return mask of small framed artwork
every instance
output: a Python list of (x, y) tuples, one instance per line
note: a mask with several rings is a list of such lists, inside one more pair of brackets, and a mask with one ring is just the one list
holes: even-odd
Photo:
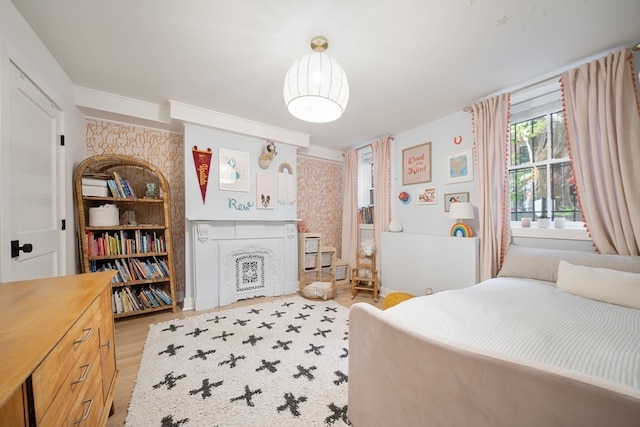
[(444, 197), (444, 202), (445, 212), (449, 212), (451, 203), (462, 202), (469, 202), (469, 192), (461, 192), (459, 193), (453, 193), (445, 194)]
[(221, 148), (219, 150), (219, 189), (231, 191), (246, 192), (250, 192), (249, 171), (249, 153)]
[(256, 205), (257, 209), (274, 209), (275, 202), (274, 185), (274, 175), (270, 173), (258, 172), (256, 175)]
[(431, 142), (404, 149), (402, 155), (402, 167), (403, 185), (419, 184), (420, 183), (431, 182), (432, 178), (431, 173)]
[(449, 184), (469, 181), (473, 181), (473, 153), (472, 149), (466, 149), (461, 151), (450, 153), (448, 153), (445, 157), (446, 164), (445, 165), (446, 183)]
[(418, 190), (417, 199), (417, 204), (437, 204), (437, 194), (435, 186), (434, 187)]

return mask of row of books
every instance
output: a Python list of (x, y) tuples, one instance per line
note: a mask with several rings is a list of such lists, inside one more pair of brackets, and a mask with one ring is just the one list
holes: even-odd
[(118, 198), (136, 198), (136, 195), (134, 191), (133, 187), (128, 180), (122, 178), (119, 173), (114, 171), (113, 174), (113, 179), (107, 180), (107, 184), (111, 193), (113, 197)]
[(368, 206), (370, 207), (366, 207), (359, 209), (360, 223), (363, 224), (373, 224), (374, 212), (374, 206)]
[(87, 244), (88, 256), (99, 256), (122, 255), (150, 253), (159, 253), (166, 252), (166, 243), (164, 235), (158, 236), (156, 232), (138, 230), (128, 231), (101, 232), (87, 231)]
[(136, 291), (127, 286), (113, 291), (112, 298), (112, 305), (113, 313), (119, 314), (172, 305), (172, 300), (169, 294), (161, 288), (153, 287), (138, 288)]
[(118, 271), (112, 280), (112, 283), (124, 283), (139, 280), (149, 280), (167, 278), (169, 277), (169, 268), (165, 259), (153, 257), (146, 259), (118, 259), (106, 262), (102, 261), (90, 261), (90, 272), (103, 271)]

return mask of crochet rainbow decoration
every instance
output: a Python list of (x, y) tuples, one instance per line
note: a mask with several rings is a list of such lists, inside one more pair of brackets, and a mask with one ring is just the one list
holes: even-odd
[(450, 233), (451, 236), (458, 237), (472, 237), (473, 233), (471, 228), (467, 225), (463, 223), (457, 223), (452, 226)]

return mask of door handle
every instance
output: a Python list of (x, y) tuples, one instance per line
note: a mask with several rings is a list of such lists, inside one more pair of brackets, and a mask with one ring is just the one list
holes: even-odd
[(12, 240), (11, 243), (11, 258), (14, 258), (19, 256), (21, 251), (26, 252), (24, 253), (29, 253), (33, 251), (33, 245), (29, 243), (27, 243), (22, 246), (20, 246), (19, 240)]

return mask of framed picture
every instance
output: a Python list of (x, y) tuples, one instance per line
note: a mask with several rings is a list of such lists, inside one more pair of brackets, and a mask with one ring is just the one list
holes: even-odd
[(408, 148), (403, 150), (402, 161), (402, 169), (403, 185), (408, 185), (429, 182), (432, 180), (431, 169), (431, 142)]
[(461, 151), (449, 153), (445, 156), (446, 165), (445, 163), (446, 184), (470, 181), (473, 181), (473, 153), (472, 149), (466, 149)]
[(275, 202), (274, 183), (274, 175), (270, 173), (258, 172), (256, 175), (256, 205), (257, 209), (274, 209)]
[(445, 212), (449, 212), (451, 203), (462, 202), (469, 202), (469, 192), (461, 192), (459, 193), (453, 193), (445, 194), (444, 197), (444, 202)]
[(249, 153), (220, 148), (219, 163), (219, 189), (231, 191), (246, 192), (250, 192), (249, 171)]
[(437, 204), (437, 196), (435, 187), (430, 187), (432, 188), (427, 188), (418, 190), (417, 197), (417, 204)]

